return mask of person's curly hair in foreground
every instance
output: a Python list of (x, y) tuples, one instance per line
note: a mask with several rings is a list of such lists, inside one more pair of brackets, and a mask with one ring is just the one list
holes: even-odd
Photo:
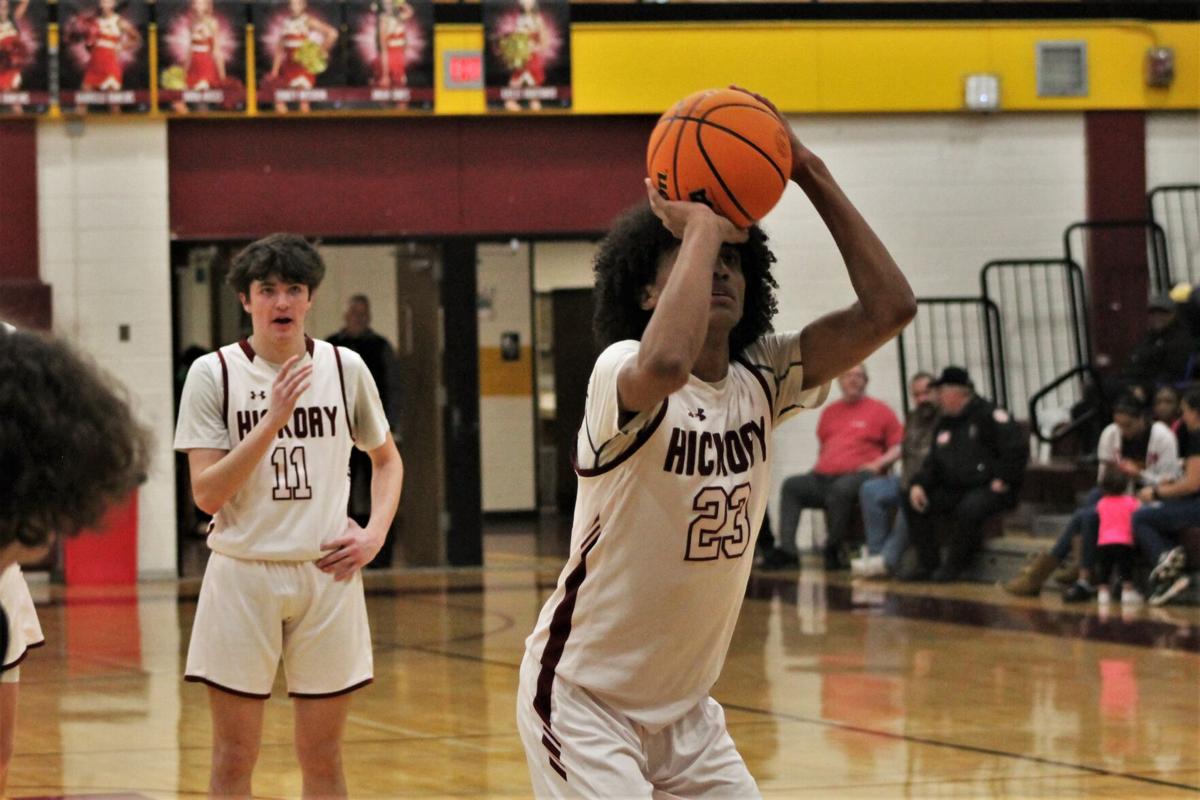
[(69, 536), (98, 524), (109, 503), (122, 500), (146, 478), (151, 440), (111, 381), (98, 367), (64, 342), (0, 325), (0, 551), (16, 544), (26, 548), (44, 548), (55, 534)]

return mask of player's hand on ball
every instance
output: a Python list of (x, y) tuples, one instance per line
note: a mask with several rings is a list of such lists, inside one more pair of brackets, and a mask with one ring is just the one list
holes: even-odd
[(313, 368), (312, 362), (300, 368), (294, 367), (299, 360), (299, 356), (293, 356), (286, 361), (273, 381), (268, 416), (278, 431), (291, 420), (298, 398), (308, 389)]
[(749, 95), (770, 108), (778, 116), (789, 136), (792, 152), (792, 179), (804, 169), (816, 158), (809, 149), (802, 144), (791, 126), (779, 111), (777, 107), (766, 97), (740, 86), (731, 84), (729, 88)]
[(353, 520), (348, 518), (341, 536), (321, 542), (321, 549), (331, 551), (316, 562), (318, 568), (333, 575), (335, 580), (341, 581), (349, 579), (374, 558), (383, 545), (384, 537), (375, 537)]
[(746, 230), (739, 228), (726, 218), (719, 215), (706, 205), (702, 203), (686, 201), (673, 201), (663, 198), (655, 189), (649, 178), (644, 180), (652, 212), (663, 222), (664, 227), (677, 239), (682, 240), (688, 224), (711, 224), (717, 227), (722, 242), (733, 243), (747, 242), (748, 234)]

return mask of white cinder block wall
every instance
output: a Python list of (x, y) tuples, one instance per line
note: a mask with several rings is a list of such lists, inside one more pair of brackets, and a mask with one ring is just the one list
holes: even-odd
[[(138, 571), (143, 578), (174, 577), (176, 570), (175, 499), (172, 445), (174, 431), (166, 123), (146, 120), (88, 121), (80, 129), (46, 121), (38, 125), (38, 199), (41, 278), (52, 286), (54, 330), (87, 351), (128, 389), (136, 415), (148, 425), (156, 439), (149, 479), (139, 490)], [(121, 325), (129, 325), (129, 341), (119, 340)]]

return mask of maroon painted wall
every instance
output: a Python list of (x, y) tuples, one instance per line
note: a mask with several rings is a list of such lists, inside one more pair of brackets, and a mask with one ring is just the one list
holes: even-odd
[[(1149, 283), (1146, 240), (1143, 230), (1122, 228), (1110, 231), (1093, 230), (1088, 237), (1088, 293), (1090, 298), (1094, 351), (1098, 361), (1107, 356), (1113, 365), (1121, 365), (1146, 330)], [(1087, 112), (1085, 116), (1087, 216), (1089, 220), (1137, 220), (1146, 218), (1145, 112)]]
[(49, 329), (51, 322), (51, 291), (39, 279), (36, 122), (32, 120), (0, 120), (0, 255), (0, 318), (30, 328)]
[(325, 237), (569, 234), (602, 232), (618, 211), (642, 197), (646, 141), (655, 121), (652, 117), (511, 117), (483, 118), (281, 119), (171, 122), (168, 136), (171, 232), (180, 239), (249, 238), (280, 230)]

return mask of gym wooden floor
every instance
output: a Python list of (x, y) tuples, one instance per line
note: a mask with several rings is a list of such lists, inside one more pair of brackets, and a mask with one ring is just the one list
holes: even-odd
[[(807, 567), (799, 573), (755, 574), (723, 675), (713, 694), (724, 704), (734, 738), (767, 798), (879, 797), (1173, 797), (1200, 792), (1200, 608), (1173, 608), (1099, 614), (1095, 606), (1063, 608), (1048, 592), (1040, 601), (1014, 600), (987, 586), (919, 587), (855, 583)], [(524, 640), (557, 574), (560, 560), (534, 558), (533, 535), (498, 534), (488, 537), (485, 570), (411, 571), (368, 575), (368, 597), (375, 643), (376, 682), (356, 695), (346, 735), (345, 760), (351, 794), (357, 797), (528, 797), (525, 760), (513, 724), (515, 683)], [(34, 586), (48, 646), (32, 652), (22, 667), (20, 723), (8, 790), (13, 797), (187, 798), (205, 793), (210, 733), (205, 687), (180, 680), (198, 583), (184, 580), (120, 590), (62, 590)], [(258, 797), (295, 797), (301, 788), (290, 740), (291, 708), (280, 683), (269, 707), (254, 789)]]

